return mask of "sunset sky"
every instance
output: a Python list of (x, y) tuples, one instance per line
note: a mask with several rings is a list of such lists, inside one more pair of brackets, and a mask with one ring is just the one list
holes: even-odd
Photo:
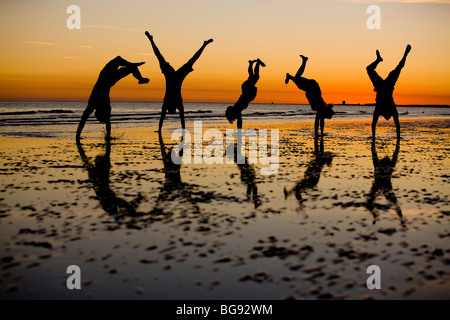
[[(132, 62), (146, 61), (140, 69), (143, 75), (150, 78), (150, 84), (141, 85), (131, 76), (120, 81), (111, 90), (111, 101), (129, 101), (158, 102), (163, 100), (165, 83), (156, 58), (144, 33), (148, 29), (168, 62), (177, 69), (188, 60), (206, 39), (213, 38), (214, 42), (207, 47), (183, 85), (184, 102), (235, 102), (240, 94), (240, 85), (247, 78), (248, 59), (261, 58), (267, 65), (261, 72), (256, 103), (307, 103), (305, 96), (294, 84), (284, 85), (286, 71), (294, 75), (300, 64), (299, 53), (310, 57), (304, 76), (319, 81), (325, 102), (339, 104), (344, 100), (348, 103), (374, 103), (375, 93), (364, 68), (375, 59), (375, 50), (379, 49), (384, 60), (377, 69), (383, 78), (398, 64), (408, 43), (413, 46), (394, 92), (396, 104), (450, 104), (450, 1), (276, 0), (72, 0), (31, 0), (9, 1), (1, 0), (0, 5), (1, 48), (0, 53), (0, 100), (87, 101), (100, 71), (108, 61), (118, 55)], [(379, 5), (381, 12), (381, 29), (370, 30), (365, 23), (370, 15), (366, 10), (370, 4)], [(81, 30), (67, 29), (66, 22), (70, 15), (66, 11), (70, 5), (78, 5), (81, 10)]]

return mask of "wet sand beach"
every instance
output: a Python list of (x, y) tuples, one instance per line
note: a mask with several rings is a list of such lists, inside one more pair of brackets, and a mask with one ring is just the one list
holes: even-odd
[[(266, 124), (244, 123), (244, 129), (279, 129), (279, 168), (275, 175), (261, 175), (262, 163), (224, 164), (174, 164), (166, 160), (177, 142), (171, 140), (172, 127), (164, 127), (162, 144), (153, 128), (113, 129), (114, 140), (107, 146), (101, 133), (89, 133), (80, 145), (69, 139), (0, 137), (0, 295), (2, 299), (169, 299), (450, 299), (449, 195), (450, 159), (450, 119), (401, 119), (402, 139), (396, 144), (394, 122), (379, 121), (375, 146), (371, 144), (370, 121), (325, 121), (325, 137), (314, 142), (313, 123)], [(75, 264), (81, 268), (81, 290), (68, 290), (66, 268)], [(369, 265), (378, 265), (381, 271), (381, 289), (368, 290), (366, 283)], [(218, 130), (235, 129), (230, 125), (213, 125)], [(203, 124), (203, 130), (213, 127)]]

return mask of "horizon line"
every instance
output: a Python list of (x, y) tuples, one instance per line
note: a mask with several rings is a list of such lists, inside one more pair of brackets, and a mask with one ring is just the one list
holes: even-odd
[[(67, 103), (75, 102), (86, 103), (89, 101), (83, 100), (0, 100), (0, 103), (15, 102), (69, 102)], [(407, 106), (412, 107), (416, 106), (421, 107), (450, 107), (450, 104), (396, 104), (397, 107), (403, 107)], [(369, 103), (347, 103), (343, 104), (341, 103), (332, 105), (336, 106), (375, 106), (374, 101)], [(304, 105), (309, 106), (309, 103), (280, 103), (272, 102), (268, 103), (262, 102), (250, 103), (256, 105), (256, 104), (277, 105)], [(115, 103), (163, 103), (163, 101), (141, 101), (123, 100), (118, 101), (111, 101), (112, 104)], [(207, 104), (234, 104), (231, 102), (195, 101), (185, 101), (184, 104), (204, 103)]]

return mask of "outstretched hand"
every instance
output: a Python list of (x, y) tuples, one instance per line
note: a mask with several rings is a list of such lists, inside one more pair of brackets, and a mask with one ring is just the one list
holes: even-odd
[(205, 40), (204, 43), (204, 45), (208, 45), (209, 43), (213, 42), (213, 39), (208, 39), (210, 40)]
[(145, 31), (145, 34), (150, 40), (154, 38), (152, 37), (154, 36), (150, 35), (151, 34), (147, 31)]

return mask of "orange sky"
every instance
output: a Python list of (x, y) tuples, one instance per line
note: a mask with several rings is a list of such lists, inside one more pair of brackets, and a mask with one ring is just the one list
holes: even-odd
[[(111, 91), (111, 101), (129, 101), (160, 102), (164, 95), (164, 79), (144, 32), (149, 29), (166, 59), (176, 68), (186, 62), (206, 39), (214, 38), (214, 42), (207, 47), (183, 85), (183, 97), (186, 102), (235, 102), (239, 96), (241, 83), (247, 78), (248, 59), (261, 58), (267, 65), (261, 72), (256, 103), (307, 103), (304, 94), (292, 84), (284, 85), (286, 71), (294, 75), (301, 61), (297, 54), (303, 53), (310, 58), (304, 76), (316, 79), (320, 85), (326, 102), (337, 104), (344, 100), (348, 103), (374, 103), (375, 94), (364, 68), (375, 59), (375, 50), (379, 49), (384, 59), (377, 69), (382, 77), (395, 67), (402, 56), (406, 44), (410, 43), (413, 48), (395, 89), (394, 97), (397, 104), (450, 104), (450, 66), (448, 56), (450, 49), (450, 1), (430, 1), (423, 3), (381, 1), (323, 0), (308, 1), (294, 0), (271, 1), (267, 0), (233, 0), (225, 1), (183, 0), (76, 1), (81, 10), (81, 30), (69, 30), (65, 24), (69, 15), (65, 11), (72, 1), (57, 0), (31, 1), (1, 1), (0, 6), (0, 20), (2, 48), (0, 52), (0, 100), (87, 101), (99, 72), (108, 61), (119, 54), (129, 61), (146, 61), (140, 69), (143, 75), (150, 78), (150, 84), (140, 85), (130, 76), (116, 84)], [(377, 4), (381, 11), (381, 30), (369, 30), (366, 25), (369, 14), (365, 12), (369, 4)]]

